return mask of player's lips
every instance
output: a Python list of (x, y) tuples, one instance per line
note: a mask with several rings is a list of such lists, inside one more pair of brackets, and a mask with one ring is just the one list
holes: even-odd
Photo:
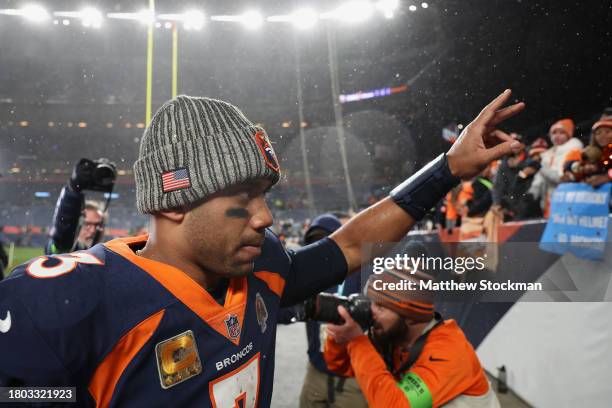
[(249, 245), (242, 245), (240, 249), (254, 256), (258, 256), (261, 254), (262, 250), (261, 251), (261, 246)]
[(249, 258), (255, 258), (259, 256), (261, 254), (262, 250), (263, 240), (255, 240), (247, 242), (240, 246), (240, 251), (246, 253)]
[(257, 257), (261, 254), (263, 245), (265, 238), (263, 235), (256, 235), (251, 237), (250, 237), (243, 240), (239, 248), (239, 252), (247, 254), (247, 257), (253, 259)]

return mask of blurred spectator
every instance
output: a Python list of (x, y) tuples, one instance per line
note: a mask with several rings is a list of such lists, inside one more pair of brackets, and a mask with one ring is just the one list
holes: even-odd
[(566, 160), (564, 179), (566, 181), (583, 181), (592, 186), (597, 187), (612, 180), (612, 113), (607, 112), (593, 125), (590, 142), (583, 150), (574, 150), (567, 155)]
[(78, 234), (75, 242), (75, 236), (64, 230), (60, 234), (57, 226), (58, 220), (54, 218), (54, 231), (45, 249), (45, 254), (53, 254), (87, 249), (99, 242), (103, 239), (105, 224), (105, 214), (103, 213), (101, 205), (94, 201), (87, 200), (84, 205), (83, 211), (73, 214), (78, 218), (82, 214), (82, 219), (78, 229)]
[(467, 217), (479, 217), (484, 216), (491, 206), (493, 202), (493, 184), (490, 179), (492, 174), (492, 167), (488, 166), (482, 173), (473, 180), (471, 184), (473, 193), (472, 198), (467, 201)]
[(462, 217), (466, 215), (467, 212), (466, 203), (473, 198), (473, 190), (471, 182), (467, 181), (468, 182), (463, 182), (448, 193), (445, 200), (446, 204), (445, 206), (446, 214), (446, 229), (451, 230), (455, 227), (460, 225)]
[(573, 150), (582, 148), (583, 144), (580, 140), (574, 137), (575, 125), (571, 119), (562, 119), (553, 124), (550, 129), (549, 134), (553, 146), (542, 153), (541, 169), (536, 175), (533, 181), (529, 192), (535, 199), (539, 200), (544, 216), (548, 216), (550, 201), (550, 196), (552, 192), (561, 181), (563, 175), (565, 159), (568, 153)]
[[(500, 165), (500, 170), (495, 178), (494, 201), (494, 210), (499, 213), (503, 213), (504, 221), (521, 220), (525, 219), (542, 217), (542, 211), (538, 202), (528, 192), (535, 177), (541, 166), (541, 154), (548, 149), (548, 143), (543, 138), (539, 138), (534, 141), (526, 152), (521, 152), (524, 159), (519, 161), (512, 161), (513, 157), (509, 158), (507, 166), (513, 170), (508, 177), (502, 178), (502, 174), (508, 174), (504, 168), (504, 164)], [(506, 181), (509, 183), (503, 186), (497, 185)], [(496, 191), (498, 195), (496, 198)]]
[(541, 166), (542, 159), (542, 155), (548, 148), (548, 142), (543, 138), (537, 138), (530, 146), (528, 150), (528, 159), (521, 163), (520, 170), (518, 175), (520, 179), (528, 179), (533, 177), (540, 170)]
[(548, 148), (548, 142), (542, 138), (537, 138), (530, 146), (527, 153), (529, 157), (519, 165), (519, 172), (512, 189), (514, 193), (514, 198), (511, 202), (510, 207), (510, 214), (513, 220), (521, 220), (533, 218), (542, 218), (543, 212), (539, 200), (536, 200), (532, 195), (528, 193), (534, 180), (536, 175), (541, 167), (542, 155)]
[[(514, 202), (518, 197), (514, 190), (515, 184), (523, 163), (527, 157), (527, 155), (524, 149), (515, 154), (501, 160), (496, 176), (494, 177), (493, 184), (492, 196), (494, 208), (497, 210), (503, 209), (506, 215), (505, 220), (512, 219)], [(513, 134), (517, 139), (521, 139), (520, 135)]]
[(472, 196), (466, 203), (465, 214), (462, 218), (460, 230), (460, 240), (479, 240), (483, 238), (485, 231), (485, 216), (491, 207), (493, 201), (492, 196), (493, 184), (490, 179), (493, 171), (493, 166), (488, 166), (481, 174), (473, 179), (471, 183)]

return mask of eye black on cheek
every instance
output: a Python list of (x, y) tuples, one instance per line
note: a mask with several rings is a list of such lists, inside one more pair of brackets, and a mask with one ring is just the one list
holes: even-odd
[(247, 218), (249, 217), (249, 213), (246, 209), (240, 208), (231, 208), (226, 211), (225, 215), (228, 217), (237, 218)]

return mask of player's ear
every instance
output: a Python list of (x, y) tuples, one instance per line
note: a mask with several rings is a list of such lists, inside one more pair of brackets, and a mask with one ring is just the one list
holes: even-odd
[(182, 210), (176, 209), (178, 210), (175, 210), (161, 211), (157, 213), (160, 216), (169, 220), (177, 223), (181, 223), (183, 220), (185, 216), (185, 212)]

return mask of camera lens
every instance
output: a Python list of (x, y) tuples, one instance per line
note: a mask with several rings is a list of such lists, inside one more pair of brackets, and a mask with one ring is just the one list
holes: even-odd
[(309, 319), (336, 324), (343, 324), (344, 320), (338, 313), (338, 306), (343, 306), (357, 323), (365, 330), (373, 324), (373, 319), (371, 311), (371, 301), (365, 296), (361, 294), (353, 294), (348, 297), (334, 295), (329, 293), (321, 293), (316, 297), (305, 302), (305, 316)]
[(93, 183), (101, 187), (109, 188), (113, 185), (116, 178), (116, 174), (115, 170), (113, 166), (107, 163), (98, 163), (93, 173)]
[(348, 311), (351, 316), (363, 329), (367, 329), (369, 327), (373, 325), (373, 318), (371, 310), (371, 303), (370, 299), (365, 296), (361, 294), (354, 294), (349, 296), (348, 300), (349, 306), (350, 304)]
[(317, 320), (337, 324), (342, 324), (344, 321), (337, 311), (338, 306), (342, 305), (345, 309), (350, 310), (349, 302), (348, 298), (340, 296), (335, 296), (328, 293), (322, 293), (317, 296), (316, 303), (316, 309), (314, 319)]

